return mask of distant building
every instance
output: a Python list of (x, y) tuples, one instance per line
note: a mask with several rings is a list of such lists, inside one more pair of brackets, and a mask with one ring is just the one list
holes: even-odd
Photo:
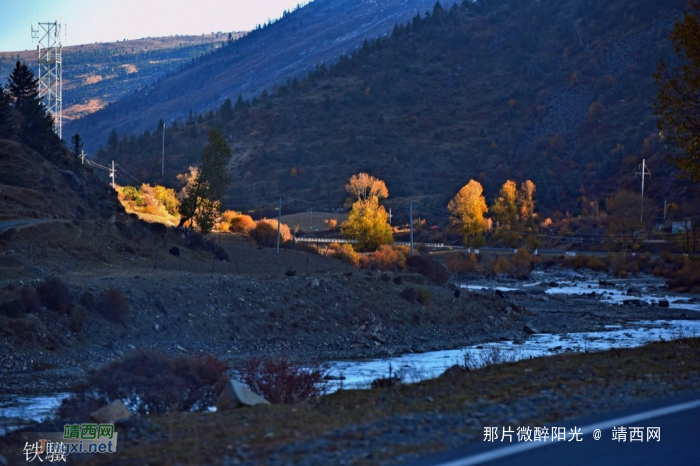
[(692, 231), (692, 223), (689, 219), (684, 221), (678, 221), (672, 222), (672, 234), (686, 233)]

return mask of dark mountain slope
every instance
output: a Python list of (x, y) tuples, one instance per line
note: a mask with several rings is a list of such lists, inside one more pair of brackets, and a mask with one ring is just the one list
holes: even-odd
[[(665, 159), (666, 147), (659, 141), (651, 105), (657, 89), (651, 76), (660, 57), (673, 58), (667, 35), (685, 3), (681, 0), (666, 2), (622, 0), (512, 1), (493, 0), (482, 5), (463, 4), (450, 10), (437, 9), (427, 18), (413, 20), (409, 27), (397, 27), (391, 37), (366, 44), (350, 58), (343, 56), (333, 68), (320, 67), (308, 78), (279, 88), (275, 94), (247, 106), (240, 103), (229, 121), (223, 111), (204, 122), (190, 125), (168, 136), (169, 178), (198, 162), (205, 126), (221, 126), (235, 147), (234, 183), (229, 204), (236, 207), (252, 207), (281, 193), (321, 204), (341, 206), (344, 197), (343, 186), (351, 174), (363, 169), (386, 180), (392, 197), (428, 197), (441, 208), (470, 177), (482, 181), (490, 201), (505, 179), (532, 179), (538, 186), (538, 201), (545, 210), (580, 211), (593, 201), (602, 206), (606, 196), (622, 187), (636, 190), (639, 182), (634, 175), (643, 157), (653, 174), (647, 181), (647, 193), (656, 200), (686, 201), (692, 187), (677, 181), (677, 174)], [(149, 135), (125, 141), (102, 156), (120, 159), (146, 179), (159, 177), (160, 138)]]
[[(432, 7), (436, 0), (316, 0), (310, 4), (287, 15), (275, 23), (253, 32), (220, 51), (206, 57), (177, 74), (154, 86), (127, 97), (94, 114), (67, 125), (66, 131), (71, 134), (78, 132), (84, 137), (88, 149), (93, 152), (113, 127), (121, 134), (131, 134), (154, 128), (161, 118), (167, 122), (186, 117), (190, 109), (198, 112), (216, 108), (228, 97), (234, 100), (240, 94), (247, 96), (255, 95), (294, 75), (301, 76), (318, 63), (333, 61), (342, 53), (353, 50), (366, 38), (373, 38), (389, 32), (395, 23), (410, 19), (417, 11), (424, 12)], [(454, 0), (446, 0), (445, 4), (452, 4)]]

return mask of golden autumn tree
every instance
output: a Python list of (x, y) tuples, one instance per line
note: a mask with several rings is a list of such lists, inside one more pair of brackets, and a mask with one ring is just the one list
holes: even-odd
[(512, 180), (507, 180), (502, 186), (491, 208), (491, 213), (493, 218), (497, 223), (496, 236), (503, 241), (509, 246), (513, 247), (517, 245), (522, 238), (517, 232), (518, 220), (518, 209), (517, 205), (518, 191), (516, 182)]
[(502, 227), (514, 228), (516, 225), (518, 217), (518, 211), (516, 201), (518, 194), (516, 182), (508, 179), (502, 186), (496, 199), (491, 208), (491, 213), (493, 217), (500, 225)]
[(373, 250), (384, 244), (393, 244), (393, 237), (391, 228), (389, 224), (389, 216), (384, 207), (379, 204), (379, 200), (388, 197), (388, 189), (383, 181), (365, 173), (361, 173), (352, 176), (346, 186), (346, 190), (355, 200), (347, 219), (341, 226), (341, 235), (358, 240), (357, 250)]
[(516, 201), (520, 220), (527, 228), (535, 228), (536, 225), (535, 220), (536, 216), (535, 209), (535, 199), (536, 185), (530, 180), (526, 180), (521, 184)]
[(485, 243), (484, 232), (485, 234), (487, 224), (484, 215), (488, 210), (483, 193), (483, 188), (480, 183), (472, 179), (465, 185), (449, 203), (447, 207), (451, 214), (451, 222), (459, 228), (463, 236), (464, 244), (469, 246), (480, 247)]

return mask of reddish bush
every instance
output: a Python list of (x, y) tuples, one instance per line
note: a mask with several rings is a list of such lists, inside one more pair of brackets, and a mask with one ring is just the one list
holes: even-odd
[(399, 246), (381, 245), (376, 251), (369, 255), (367, 266), (368, 268), (373, 269), (397, 271), (401, 270), (405, 267), (407, 258), (409, 253), (409, 248), (405, 246)]
[(255, 392), (266, 398), (270, 403), (281, 404), (294, 404), (322, 395), (326, 388), (321, 385), (326, 372), (318, 365), (312, 369), (306, 369), (294, 364), (283, 358), (261, 360), (257, 358), (252, 358), (241, 365), (240, 372), (241, 379)]
[(223, 212), (221, 220), (218, 226), (218, 231), (229, 231), (240, 234), (247, 234), (255, 227), (256, 223), (249, 215), (245, 215), (241, 213), (230, 210)]
[(438, 261), (430, 257), (418, 255), (419, 256), (409, 256), (406, 262), (407, 266), (415, 272), (425, 276), (435, 283), (442, 285), (448, 282), (449, 276), (447, 269)]
[(700, 261), (696, 260), (692, 261), (689, 260), (678, 270), (669, 274), (671, 278), (668, 285), (672, 288), (685, 288), (697, 290), (700, 289)]
[(450, 273), (461, 274), (478, 273), (480, 269), (474, 250), (469, 254), (462, 252), (455, 252), (447, 254), (445, 258), (445, 264)]
[(74, 395), (65, 401), (58, 415), (89, 416), (89, 410), (120, 398), (129, 407), (136, 412), (143, 415), (181, 411), (203, 411), (214, 404), (215, 391), (214, 386), (227, 369), (227, 365), (211, 355), (184, 356), (174, 357), (154, 351), (138, 350), (121, 359), (111, 363), (92, 373), (85, 382), (73, 387)]
[[(278, 223), (276, 220), (264, 219), (256, 222), (255, 228), (252, 229), (249, 234), (260, 246), (267, 247), (275, 247), (277, 242), (277, 235)], [(291, 239), (291, 232), (287, 224), (281, 224), (280, 231), (280, 244)]]
[(513, 266), (513, 271), (512, 275), (516, 278), (520, 279), (524, 279), (528, 277), (533, 268), (534, 263), (536, 258), (535, 258), (524, 248), (519, 248), (516, 253), (511, 258), (511, 262)]
[(345, 243), (341, 245), (338, 245), (336, 249), (333, 250), (333, 257), (334, 257), (346, 263), (355, 267), (359, 266), (360, 257), (351, 244)]

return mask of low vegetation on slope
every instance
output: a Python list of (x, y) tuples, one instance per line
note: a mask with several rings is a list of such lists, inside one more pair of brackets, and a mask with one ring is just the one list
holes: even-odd
[[(637, 190), (635, 174), (643, 157), (654, 176), (646, 181), (645, 193), (658, 205), (665, 199), (693, 204), (665, 155), (667, 150), (658, 136), (650, 104), (657, 91), (652, 75), (660, 58), (670, 54), (669, 30), (685, 3), (680, 0), (664, 4), (626, 0), (585, 2), (580, 0), (531, 2), (494, 0), (445, 9), (440, 7), (395, 28), (390, 37), (370, 41), (329, 68), (323, 66), (249, 102), (232, 96), (217, 113), (194, 115), (173, 127), (166, 137), (166, 152), (171, 154), (167, 181), (197, 158), (208, 127), (221, 127), (234, 150), (231, 200), (248, 208), (272, 201), (278, 192), (324, 205), (342, 205), (344, 181), (355, 172), (366, 171), (385, 180), (393, 198), (417, 196), (442, 207), (471, 178), (479, 181), (490, 198), (507, 179), (532, 180), (537, 186), (537, 198), (543, 209), (579, 214), (621, 188)], [(146, 180), (159, 178), (161, 133), (112, 138), (97, 156), (118, 159)]]

